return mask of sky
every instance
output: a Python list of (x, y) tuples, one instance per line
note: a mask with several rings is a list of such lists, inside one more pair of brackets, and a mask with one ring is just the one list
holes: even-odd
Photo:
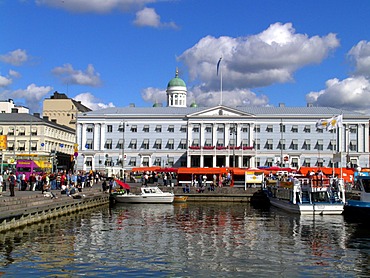
[[(222, 104), (228, 106), (278, 106), (281, 102), (288, 106), (306, 106), (308, 102), (315, 106), (325, 106), (369, 114), (370, 106), (370, 5), (368, 0), (337, 1), (329, 0), (285, 0), (128, 0), (0, 0), (0, 100), (14, 99), (15, 104), (28, 107), (31, 113), (42, 112), (42, 102), (56, 91), (81, 102), (93, 110), (109, 107), (126, 107), (133, 103), (138, 107), (150, 107), (155, 103), (166, 105), (166, 87), (178, 68), (179, 77), (186, 82), (188, 106), (194, 102), (201, 106), (208, 107)], [(218, 72), (217, 65), (222, 56)]]

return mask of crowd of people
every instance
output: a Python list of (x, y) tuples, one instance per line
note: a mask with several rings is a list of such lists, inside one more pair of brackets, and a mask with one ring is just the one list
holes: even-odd
[(28, 178), (25, 173), (20, 173), (16, 176), (15, 171), (5, 170), (4, 173), (0, 173), (0, 195), (9, 188), (10, 196), (15, 196), (14, 190), (17, 188), (20, 191), (41, 191), (41, 193), (47, 192), (51, 192), (51, 190), (61, 190), (61, 193), (69, 195), (75, 192), (82, 192), (83, 187), (84, 188), (92, 187), (94, 183), (97, 183), (103, 179), (103, 177), (99, 172), (89, 171), (85, 172), (81, 171), (74, 173), (71, 171), (68, 172), (63, 170), (53, 173), (32, 173)]

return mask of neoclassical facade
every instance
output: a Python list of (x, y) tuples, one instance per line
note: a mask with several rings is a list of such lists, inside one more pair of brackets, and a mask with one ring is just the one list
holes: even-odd
[[(286, 167), (298, 168), (302, 166), (336, 166), (357, 165), (369, 168), (369, 117), (363, 114), (326, 107), (287, 107), (281, 103), (278, 107), (230, 107), (222, 105), (211, 107), (186, 106), (186, 86), (184, 81), (179, 78), (176, 71), (176, 76), (167, 85), (167, 106), (139, 107), (132, 106), (119, 108), (110, 108), (84, 113), (78, 116), (77, 135), (79, 152), (78, 161), (78, 169), (106, 170), (110, 173), (119, 174), (126, 170), (141, 166), (184, 167), (255, 167), (280, 165)], [(343, 113), (343, 127), (329, 131), (316, 129), (316, 122), (320, 119), (326, 119)]]

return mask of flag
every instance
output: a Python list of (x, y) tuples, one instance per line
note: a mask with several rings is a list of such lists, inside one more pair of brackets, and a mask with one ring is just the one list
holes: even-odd
[(321, 119), (317, 121), (316, 124), (316, 128), (319, 129), (327, 129), (327, 127), (329, 124), (330, 119)]
[(328, 119), (321, 119), (316, 122), (316, 128), (319, 129), (325, 129), (329, 131), (339, 127), (343, 127), (342, 120), (342, 115), (338, 115)]
[(218, 76), (220, 65), (222, 58), (221, 56), (217, 64), (217, 76)]
[(329, 131), (339, 127), (343, 127), (342, 118), (344, 117), (341, 115), (337, 115), (339, 116), (335, 116), (330, 119), (328, 124), (327, 126), (327, 130), (329, 130)]

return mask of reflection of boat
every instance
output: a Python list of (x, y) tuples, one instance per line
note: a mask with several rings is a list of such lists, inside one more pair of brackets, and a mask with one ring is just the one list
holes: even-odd
[(189, 196), (175, 196), (174, 198), (174, 202), (177, 203), (183, 203), (187, 201), (188, 197)]
[(358, 194), (349, 194), (344, 209), (345, 214), (351, 216), (363, 216), (367, 217), (370, 216), (370, 176), (358, 176), (356, 180), (357, 180), (355, 184), (354, 189)]
[(295, 178), (290, 182), (277, 182), (277, 183), (267, 187), (267, 194), (272, 205), (290, 212), (302, 214), (342, 214), (344, 207), (344, 188), (342, 180), (319, 179), (315, 180), (307, 178)]
[(141, 189), (141, 193), (139, 194), (130, 194), (132, 193), (126, 194), (112, 193), (112, 196), (116, 202), (123, 203), (172, 203), (174, 200), (174, 194), (169, 192), (165, 192), (161, 191), (158, 187), (142, 187)]

